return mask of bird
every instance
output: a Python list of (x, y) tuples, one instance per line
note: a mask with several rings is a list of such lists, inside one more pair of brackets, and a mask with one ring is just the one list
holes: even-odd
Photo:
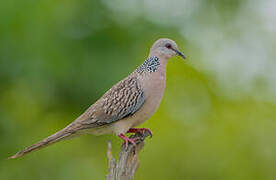
[(9, 159), (15, 159), (33, 151), (38, 150), (45, 147), (60, 141), (84, 134), (102, 135), (103, 134), (114, 134), (122, 138), (127, 147), (129, 143), (136, 147), (134, 140), (126, 136), (127, 133), (143, 133), (147, 132), (152, 136), (151, 130), (147, 128), (135, 128), (150, 118), (158, 108), (164, 93), (166, 85), (166, 67), (169, 59), (175, 56), (179, 56), (186, 60), (186, 56), (178, 50), (178, 46), (173, 40), (166, 38), (161, 38), (154, 42), (151, 48), (148, 56), (145, 61), (126, 77), (113, 86), (99, 99), (87, 109), (87, 110), (71, 123), (61, 130), (50, 136), (24, 149), (9, 157)]

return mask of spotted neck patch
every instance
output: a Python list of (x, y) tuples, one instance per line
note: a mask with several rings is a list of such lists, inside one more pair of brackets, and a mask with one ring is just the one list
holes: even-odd
[(148, 72), (153, 73), (151, 72), (156, 72), (160, 65), (160, 59), (158, 57), (154, 56), (147, 58), (143, 64), (138, 67), (136, 71), (139, 73)]

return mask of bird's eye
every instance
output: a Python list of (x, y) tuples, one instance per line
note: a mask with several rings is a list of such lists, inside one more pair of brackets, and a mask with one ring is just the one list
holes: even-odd
[(169, 43), (168, 42), (165, 46), (167, 47), (165, 48), (171, 49), (172, 47), (173, 46)]

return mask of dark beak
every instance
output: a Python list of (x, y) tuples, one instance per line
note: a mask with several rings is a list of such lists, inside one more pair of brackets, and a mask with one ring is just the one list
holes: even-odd
[(178, 55), (182, 57), (184, 59), (186, 59), (186, 57), (183, 53), (176, 49), (172, 49), (174, 48), (171, 49), (177, 53), (177, 55)]

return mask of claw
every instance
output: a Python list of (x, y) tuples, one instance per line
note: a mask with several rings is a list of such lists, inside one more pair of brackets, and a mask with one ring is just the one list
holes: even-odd
[(146, 132), (149, 133), (149, 134), (152, 139), (152, 131), (150, 129), (146, 128), (131, 128), (126, 132), (129, 133), (142, 133), (142, 134)]
[(126, 148), (128, 148), (128, 143), (132, 144), (134, 147), (135, 148), (136, 148), (136, 144), (133, 139), (131, 139), (127, 137), (123, 134), (120, 134), (119, 137), (121, 137), (124, 141), (123, 145), (124, 144), (126, 144)]

